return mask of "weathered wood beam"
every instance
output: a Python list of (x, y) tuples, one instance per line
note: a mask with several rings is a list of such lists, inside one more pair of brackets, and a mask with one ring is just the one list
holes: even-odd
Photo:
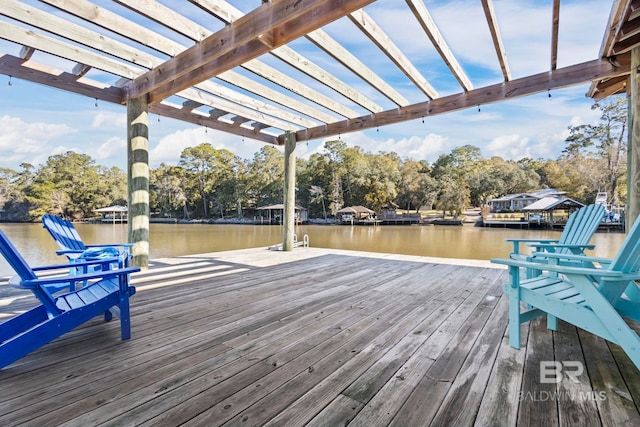
[[(119, 104), (123, 96), (121, 87), (110, 86), (58, 70), (0, 52), (0, 74), (9, 75), (15, 78), (37, 83), (93, 98), (97, 100)], [(163, 104), (156, 104), (148, 107), (150, 112), (179, 120), (257, 140), (275, 145), (279, 144), (275, 136), (262, 133), (257, 129), (236, 128), (231, 124), (218, 121), (216, 117), (209, 117), (191, 113), (190, 111)], [(228, 113), (223, 111), (223, 115)]]
[(124, 94), (122, 89), (114, 86), (105, 85), (79, 76), (29, 61), (7, 54), (0, 52), (0, 74), (10, 75), (15, 78), (37, 83), (90, 97), (96, 99), (108, 102), (119, 103)]
[(258, 109), (249, 108), (242, 105), (235, 104), (225, 99), (212, 96), (204, 92), (189, 88), (178, 92), (175, 95), (216, 108), (222, 109), (230, 113), (245, 117), (249, 119), (267, 124), (272, 127), (286, 131), (298, 130), (302, 128), (289, 122), (277, 119), (264, 114)]
[(426, 95), (432, 99), (439, 97), (437, 92), (398, 47), (391, 40), (382, 30), (369, 15), (362, 10), (358, 10), (350, 14), (349, 17), (352, 21), (370, 40), (375, 43), (401, 71)]
[(397, 91), (393, 87), (341, 45), (336, 40), (332, 38), (323, 30), (317, 30), (307, 34), (307, 38), (317, 46), (343, 65), (397, 105), (402, 106), (409, 105), (409, 101)]
[[(614, 0), (612, 6), (605, 32), (601, 45), (599, 53), (599, 58), (607, 58), (616, 57), (613, 53), (613, 47), (623, 26), (627, 19), (625, 12), (628, 10), (631, 0)], [(594, 97), (598, 91), (599, 81), (593, 81), (587, 93), (587, 97)]]
[(204, 105), (203, 103), (196, 101), (191, 100), (187, 100), (182, 103), (182, 108), (189, 110), (193, 110), (200, 107)]
[(299, 70), (315, 80), (320, 82), (329, 88), (371, 112), (377, 112), (382, 111), (382, 107), (356, 90), (350, 85), (342, 81), (327, 71), (318, 66), (308, 59), (295, 51), (285, 46), (274, 48), (270, 53), (276, 57)]
[(613, 95), (625, 93), (627, 88), (627, 83), (629, 76), (625, 75), (601, 81), (600, 82), (597, 87), (597, 91), (591, 96), (594, 100), (598, 101)]
[(554, 71), (557, 67), (558, 38), (559, 30), (560, 2), (561, 0), (553, 0), (552, 24), (551, 41), (551, 65), (550, 69)]
[(86, 75), (92, 68), (91, 66), (80, 63), (78, 63), (72, 68), (72, 73), (78, 76), (78, 77), (82, 77)]
[[(213, 34), (210, 30), (201, 26), (170, 8), (152, 0), (141, 2), (137, 0), (114, 0), (118, 3), (148, 18), (197, 42)], [(228, 88), (209, 81), (204, 81), (195, 86), (235, 103), (296, 124), (298, 128), (315, 126), (319, 123), (303, 117), (278, 109), (263, 102), (238, 93)], [(265, 86), (256, 84), (236, 73), (232, 73), (221, 80), (228, 81), (232, 84), (243, 83), (242, 87), (264, 98), (264, 93), (269, 94), (269, 91), (261, 92)], [(279, 125), (271, 121), (268, 126), (289, 130), (295, 130), (291, 127)], [(319, 114), (330, 123), (338, 120), (324, 114)], [(280, 97), (284, 105), (290, 108), (285, 99)], [(175, 46), (182, 51), (186, 49), (181, 46)], [(304, 108), (305, 112), (312, 109)], [(222, 108), (230, 108), (223, 105)]]
[[(138, 75), (142, 74), (144, 70), (115, 60), (112, 58), (103, 56), (93, 52), (38, 33), (30, 29), (20, 27), (8, 22), (0, 22), (0, 38), (30, 47), (40, 51), (49, 53), (84, 65), (102, 70), (119, 76), (126, 77), (131, 79)], [(6, 3), (0, 3), (0, 10), (8, 4)]]
[(628, 21), (622, 26), (620, 36), (620, 40), (623, 40), (640, 33), (640, 17)]
[[(172, 56), (183, 51), (187, 48), (176, 42), (122, 17), (106, 9), (93, 5), (82, 0), (41, 0), (41, 1), (96, 25), (148, 46), (162, 53)], [(336, 118), (281, 92), (247, 78), (233, 71), (227, 71), (218, 75), (217, 78), (283, 106), (325, 123), (336, 122)], [(359, 116), (356, 112), (348, 108), (289, 77), (283, 73), (257, 60), (253, 60), (241, 65), (246, 69), (297, 94), (345, 117), (353, 118)], [(212, 88), (213, 82), (207, 81), (195, 86), (219, 96), (227, 96), (220, 93), (220, 84)], [(196, 31), (202, 31), (200, 26), (196, 26), (196, 30), (192, 29), (190, 39), (199, 40)], [(285, 119), (275, 111), (272, 116)], [(149, 69), (158, 64), (154, 63)], [(302, 125), (306, 127), (314, 125)]]
[[(79, 62), (83, 66), (79, 68), (74, 68), (73, 73), (81, 77), (92, 67), (97, 68), (121, 77), (132, 78), (143, 74), (144, 70), (120, 62), (110, 57), (102, 56), (93, 52), (63, 42), (8, 23), (0, 23), (0, 38), (5, 38), (21, 44), (27, 44), (39, 50)], [(248, 108), (242, 105), (192, 89), (187, 89), (176, 94), (199, 103), (224, 109), (229, 112), (247, 117), (251, 119), (285, 131), (290, 130), (298, 130), (302, 127), (263, 114), (261, 106), (254, 103), (254, 108)], [(305, 121), (307, 125), (316, 124), (315, 122)], [(270, 112), (270, 108), (265, 109)]]
[[(83, 50), (63, 42), (8, 23), (1, 24), (9, 29), (0, 32), (8, 32), (11, 28), (11, 40), (18, 43), (23, 41), (51, 54), (89, 65), (108, 72), (131, 79), (142, 74), (145, 70), (115, 61), (113, 56), (135, 64), (145, 64), (148, 69), (161, 64), (164, 60), (58, 17), (12, 0), (6, 0), (0, 4), (0, 14), (4, 15), (71, 40), (79, 40), (94, 49), (108, 54), (110, 56), (103, 56), (91, 51)], [(272, 106), (208, 80), (195, 87), (217, 96), (221, 103), (228, 102), (220, 107), (229, 108), (236, 114), (243, 114), (249, 108), (297, 125), (295, 128), (315, 126), (319, 123), (288, 111)], [(115, 16), (111, 16), (112, 12), (97, 8), (94, 16), (103, 18), (105, 23), (118, 23), (115, 28), (131, 28), (138, 25)], [(83, 12), (73, 0), (63, 5), (78, 13)], [(282, 121), (271, 121), (268, 125), (285, 129), (292, 129), (289, 125), (282, 126)], [(168, 54), (174, 48), (166, 48)], [(185, 49), (178, 45), (179, 50)], [(138, 34), (134, 30), (131, 34)], [(146, 39), (140, 41), (145, 43)]]
[(228, 114), (228, 112), (227, 111), (215, 108), (210, 110), (209, 111), (209, 115), (214, 118), (218, 118)]
[(629, 6), (632, 0), (614, 0), (612, 6), (608, 22), (605, 28), (605, 32), (599, 53), (600, 57), (610, 57), (614, 55), (613, 47), (616, 42), (617, 41), (622, 27), (627, 20), (628, 16), (626, 14), (630, 10)]
[(30, 60), (32, 56), (35, 52), (37, 50), (29, 46), (22, 46), (19, 55), (19, 57), (25, 60)]
[(640, 181), (637, 176), (640, 176), (640, 74), (639, 70), (640, 66), (640, 47), (635, 47), (631, 53), (630, 95), (629, 106), (629, 117), (630, 121), (629, 130), (629, 140), (628, 138), (629, 152), (627, 169), (628, 179), (628, 200), (626, 210), (626, 229), (629, 230), (640, 214)]
[(614, 55), (619, 55), (628, 52), (632, 49), (640, 44), (640, 34), (636, 34), (625, 39), (620, 41), (613, 46)]
[(465, 73), (445, 41), (436, 24), (427, 9), (422, 0), (406, 0), (409, 7), (445, 63), (461, 86), (466, 91), (473, 89), (473, 85)]
[[(157, 102), (177, 92), (230, 69), (286, 43), (335, 20), (374, 1), (375, 0), (352, 0), (347, 2), (343, 0), (283, 0), (265, 4), (190, 48), (136, 79), (128, 87), (128, 97), (135, 97), (149, 93), (149, 103)], [(270, 40), (268, 45), (262, 43), (265, 38)]]
[(482, 0), (482, 4), (491, 35), (503, 76), (505, 81), (511, 80), (511, 75), (506, 55), (506, 53), (499, 28), (498, 23), (493, 4), (493, 0)]
[(220, 120), (214, 115), (209, 116), (188, 111), (182, 108), (176, 107), (163, 103), (158, 103), (149, 106), (149, 111), (153, 113), (201, 126), (252, 139), (279, 146), (279, 142), (275, 136), (263, 133), (258, 129), (252, 129), (241, 127), (236, 127), (233, 123), (229, 123)]
[[(412, 105), (365, 116), (354, 119), (296, 132), (296, 141), (303, 141), (322, 138), (406, 121), (484, 105), (515, 98), (526, 96), (545, 91), (628, 74), (630, 70), (629, 61), (621, 61), (617, 68), (606, 60), (597, 59), (587, 62), (497, 84)], [(284, 143), (284, 134), (278, 137), (280, 144)]]

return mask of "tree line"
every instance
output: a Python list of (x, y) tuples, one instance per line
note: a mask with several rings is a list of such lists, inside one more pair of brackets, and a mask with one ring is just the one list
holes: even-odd
[[(375, 210), (392, 203), (405, 210), (433, 209), (457, 213), (471, 206), (481, 206), (489, 199), (509, 194), (526, 192), (543, 188), (554, 188), (568, 192), (567, 196), (585, 203), (593, 202), (598, 191), (606, 191), (614, 204), (624, 204), (626, 200), (626, 143), (627, 107), (625, 98), (615, 98), (592, 106), (600, 112), (598, 123), (570, 126), (563, 153), (556, 159), (536, 159), (506, 160), (498, 156), (483, 157), (479, 148), (471, 145), (459, 146), (430, 164), (424, 160), (404, 159), (393, 152), (370, 153), (357, 146), (350, 147), (340, 140), (327, 141), (319, 153), (312, 154), (308, 160), (298, 158), (296, 166), (296, 203), (309, 209), (309, 217), (326, 219), (345, 206), (362, 205)], [(244, 160), (225, 149), (219, 150), (207, 143), (184, 149), (176, 166), (164, 164), (150, 171), (150, 204), (152, 215), (188, 219), (209, 219), (247, 216), (256, 207), (283, 202), (283, 154), (278, 148), (266, 145), (250, 159)], [(43, 165), (20, 164), (20, 170), (0, 167), (0, 204), (11, 221), (33, 221), (47, 212), (77, 219), (97, 216), (92, 210), (115, 204), (126, 205), (126, 173), (118, 168), (97, 165), (89, 155), (71, 152), (50, 156)]]

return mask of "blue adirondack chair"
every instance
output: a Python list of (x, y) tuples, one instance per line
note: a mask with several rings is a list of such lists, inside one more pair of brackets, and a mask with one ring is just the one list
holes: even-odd
[[(640, 339), (637, 334), (624, 320), (623, 316), (640, 322), (640, 294), (636, 280), (640, 280), (640, 221), (636, 221), (623, 243), (615, 258), (607, 259), (568, 254), (540, 253), (535, 256), (546, 257), (547, 263), (543, 265), (532, 262), (509, 259), (493, 259), (492, 262), (509, 266), (510, 282), (503, 287), (509, 298), (509, 323), (510, 345), (515, 348), (520, 348), (520, 324), (541, 316), (547, 316), (547, 325), (549, 329), (556, 330), (558, 318), (619, 345), (627, 354), (636, 366), (640, 369)], [(541, 269), (544, 273), (536, 277), (520, 280), (521, 268)], [(562, 265), (562, 261), (570, 262), (570, 265)]]
[[(512, 259), (520, 260), (545, 262), (545, 257), (538, 257), (535, 259), (529, 255), (520, 252), (520, 244), (525, 243), (532, 248), (533, 253), (545, 252), (561, 254), (570, 254), (583, 255), (586, 249), (593, 249), (595, 245), (590, 245), (589, 242), (605, 215), (606, 211), (603, 205), (597, 204), (593, 204), (583, 207), (570, 215), (562, 233), (559, 239), (506, 239), (506, 242), (513, 242), (513, 252), (508, 256)], [(531, 268), (526, 270), (526, 277), (530, 278), (540, 274), (540, 270)]]
[(115, 244), (85, 245), (82, 240), (79, 234), (71, 222), (55, 215), (46, 214), (42, 218), (43, 227), (47, 230), (60, 247), (60, 251), (55, 252), (59, 255), (66, 255), (70, 261), (74, 262), (78, 260), (82, 261), (118, 257), (117, 267), (126, 267), (131, 257), (130, 248), (134, 245), (129, 243)]
[[(0, 369), (8, 365), (85, 322), (98, 315), (103, 314), (106, 321), (111, 320), (114, 314), (120, 318), (121, 336), (123, 340), (130, 338), (130, 318), (129, 297), (135, 294), (135, 287), (129, 285), (129, 275), (140, 270), (136, 267), (111, 270), (105, 266), (104, 270), (91, 273), (63, 276), (48, 275), (40, 278), (35, 272), (49, 272), (69, 267), (69, 265), (58, 265), (35, 268), (31, 268), (0, 229), (0, 252), (17, 274), (9, 280), (10, 285), (30, 290), (41, 304), (0, 324)], [(73, 267), (88, 268), (97, 263), (108, 264), (114, 262), (113, 257), (99, 260), (79, 262)], [(54, 296), (51, 289), (58, 289), (64, 287), (75, 290)], [(87, 283), (75, 291), (76, 282)]]

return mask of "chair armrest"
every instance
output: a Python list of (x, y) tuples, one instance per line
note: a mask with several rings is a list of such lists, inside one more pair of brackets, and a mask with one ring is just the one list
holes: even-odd
[(562, 254), (546, 252), (534, 252), (531, 257), (569, 260), (604, 264), (609, 265), (612, 261), (612, 259), (608, 258), (588, 256), (587, 255), (571, 254)]
[(541, 264), (533, 262), (524, 261), (509, 259), (503, 259), (495, 258), (490, 261), (496, 264), (505, 265), (516, 268), (534, 269), (539, 270), (561, 273), (562, 274), (572, 274), (592, 276), (597, 276), (604, 279), (615, 280), (635, 280), (640, 279), (640, 273), (630, 274), (619, 271), (615, 271), (597, 268), (577, 267), (573, 267), (554, 264)]
[[(550, 243), (552, 244), (544, 243), (538, 244), (531, 244), (527, 246), (547, 250), (551, 250), (551, 252), (556, 249), (566, 248), (571, 250), (576, 249), (580, 251), (583, 251), (587, 249), (591, 250), (595, 248), (595, 245), (591, 244), (575, 245), (577, 244), (568, 244)], [(540, 252), (539, 250), (535, 252)]]
[(110, 278), (133, 273), (141, 271), (139, 267), (129, 267), (127, 268), (103, 271), (85, 274), (49, 277), (39, 278), (30, 280), (26, 280), (13, 284), (16, 286), (29, 289), (47, 285), (82, 281), (96, 279), (101, 279)]
[(133, 243), (120, 243), (116, 244), (98, 244), (84, 245), (89, 248), (98, 247), (124, 247), (126, 248), (135, 246), (135, 244)]
[(120, 260), (116, 257), (108, 258), (97, 260), (78, 261), (78, 262), (44, 266), (34, 267), (31, 269), (35, 271), (40, 271), (53, 270), (75, 268), (85, 266), (95, 265), (109, 263), (117, 262)]
[(506, 242), (512, 242), (514, 246), (513, 252), (511, 253), (518, 254), (519, 254), (519, 247), (520, 243), (549, 243), (558, 242), (558, 240), (556, 239), (531, 239), (527, 238), (523, 239), (512, 238), (508, 239), (505, 239)]
[(56, 251), (57, 256), (58, 255), (76, 254), (80, 254), (84, 251), (83, 250), (77, 249), (70, 249), (66, 250), (60, 250)]

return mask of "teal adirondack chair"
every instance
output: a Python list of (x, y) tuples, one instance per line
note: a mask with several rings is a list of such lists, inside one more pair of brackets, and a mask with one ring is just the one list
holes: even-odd
[[(520, 244), (525, 243), (529, 245), (534, 253), (545, 252), (561, 254), (570, 254), (583, 255), (585, 249), (593, 249), (595, 245), (590, 245), (589, 242), (596, 231), (606, 213), (604, 206), (597, 204), (593, 204), (583, 207), (570, 215), (562, 233), (559, 239), (506, 239), (506, 242), (513, 242), (513, 251), (509, 257), (516, 260), (536, 261), (531, 256), (520, 252)], [(540, 270), (531, 268), (526, 270), (526, 277), (530, 278), (540, 274)], [(537, 262), (546, 262), (545, 257), (537, 257)]]
[[(129, 285), (129, 274), (141, 270), (137, 267), (110, 270), (107, 265), (100, 271), (84, 274), (57, 276), (48, 274), (40, 278), (36, 272), (48, 272), (69, 268), (70, 264), (31, 268), (0, 229), (0, 252), (18, 275), (9, 280), (10, 285), (30, 290), (41, 304), (0, 324), (0, 369), (10, 364), (94, 317), (103, 314), (107, 322), (115, 315), (120, 318), (122, 340), (130, 339), (130, 320), (129, 297), (135, 294), (135, 288)], [(88, 268), (97, 263), (108, 264), (118, 260), (113, 258), (74, 263), (73, 268)], [(53, 296), (52, 289), (70, 288), (74, 290)], [(84, 283), (84, 286), (76, 290), (75, 283)]]
[[(636, 366), (640, 369), (640, 339), (637, 334), (624, 320), (623, 316), (640, 322), (640, 294), (636, 280), (640, 280), (640, 220), (637, 220), (629, 232), (615, 258), (607, 259), (568, 254), (540, 253), (535, 256), (546, 257), (547, 264), (509, 259), (491, 259), (493, 263), (501, 264), (509, 266), (510, 282), (502, 286), (509, 298), (509, 330), (511, 347), (520, 349), (520, 324), (541, 316), (546, 316), (548, 329), (556, 330), (558, 318), (619, 345), (627, 354)], [(521, 268), (534, 268), (544, 271), (539, 276), (526, 279), (520, 279)], [(570, 262), (570, 265), (560, 265), (564, 261)]]

